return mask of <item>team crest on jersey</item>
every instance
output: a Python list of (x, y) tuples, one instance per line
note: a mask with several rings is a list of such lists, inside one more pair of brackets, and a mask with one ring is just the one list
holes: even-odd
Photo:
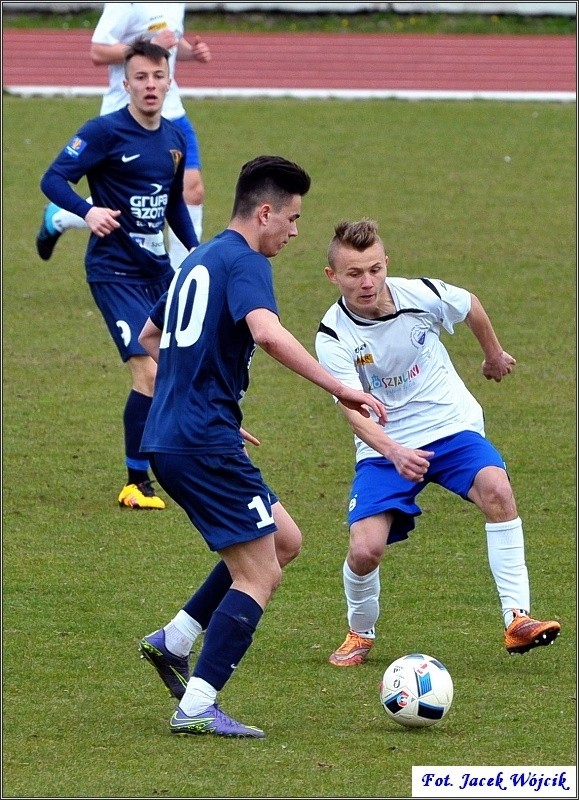
[(80, 155), (87, 146), (87, 142), (83, 140), (78, 136), (74, 136), (66, 146), (65, 151), (70, 155), (76, 158)]
[(426, 336), (428, 329), (427, 327), (419, 326), (415, 326), (410, 333), (410, 339), (413, 345), (417, 348), (422, 348), (425, 343)]
[(170, 152), (171, 155), (173, 160), (175, 172), (176, 172), (183, 157), (183, 153), (180, 151), (171, 149)]

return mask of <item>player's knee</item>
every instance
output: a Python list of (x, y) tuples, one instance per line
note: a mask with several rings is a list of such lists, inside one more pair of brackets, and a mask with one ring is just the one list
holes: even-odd
[(285, 537), (279, 544), (276, 540), (276, 553), (280, 567), (283, 568), (297, 557), (301, 553), (302, 539), (301, 533), (298, 529), (297, 536), (295, 534), (290, 537)]
[(283, 568), (297, 557), (301, 551), (302, 543), (302, 534), (300, 529), (293, 519), (282, 506), (280, 502), (276, 502), (272, 507), (272, 512), (277, 528), (274, 537), (276, 554), (279, 565)]
[(269, 593), (269, 598), (271, 598), (279, 586), (281, 582), (282, 578), (282, 569), (278, 562), (271, 565), (271, 570), (268, 571)]
[(500, 481), (488, 486), (482, 498), (482, 508), (487, 518), (496, 521), (507, 521), (513, 519), (517, 516), (517, 510), (515, 500), (509, 483)]
[(144, 372), (133, 378), (133, 388), (137, 391), (146, 396), (151, 397), (153, 396), (155, 380), (155, 372)]
[(347, 560), (353, 572), (358, 575), (364, 575), (369, 573), (378, 567), (382, 559), (384, 551), (380, 546), (373, 546), (369, 543), (361, 542), (356, 542), (351, 545)]
[(130, 358), (128, 364), (131, 371), (132, 389), (148, 397), (153, 397), (156, 372), (156, 365), (152, 358), (145, 356), (137, 356)]

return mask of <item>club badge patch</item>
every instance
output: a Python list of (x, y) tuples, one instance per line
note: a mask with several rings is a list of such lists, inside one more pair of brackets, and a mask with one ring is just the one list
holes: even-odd
[(170, 151), (173, 160), (175, 172), (176, 172), (183, 157), (183, 153), (181, 151), (172, 149)]
[(77, 158), (83, 151), (87, 147), (87, 142), (83, 140), (78, 136), (74, 136), (65, 147), (66, 152), (71, 156)]

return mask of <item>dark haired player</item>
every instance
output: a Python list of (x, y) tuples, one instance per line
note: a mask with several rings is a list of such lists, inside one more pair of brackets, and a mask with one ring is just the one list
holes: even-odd
[[(165, 299), (158, 301), (139, 339), (158, 364), (155, 392), (143, 439), (143, 451), (149, 454), (153, 471), (162, 487), (182, 507), (211, 550), (221, 558), (205, 582), (169, 624), (142, 639), (141, 649), (180, 703), (169, 724), (174, 733), (264, 738), (263, 730), (237, 721), (218, 708), (217, 696), (243, 658), (267, 604), (281, 580), (281, 568), (300, 552), (301, 532), (268, 487), (245, 451), (240, 400), (248, 385), (248, 367), (256, 345), (285, 366), (329, 392), (350, 409), (366, 416), (371, 408), (385, 422), (384, 408), (370, 394), (348, 389), (325, 371), (279, 320), (269, 259), (277, 255), (296, 234), (303, 197), (311, 187), (309, 175), (299, 165), (277, 156), (260, 156), (245, 164), (238, 178), (231, 220), (227, 229), (197, 248), (181, 265)], [(204, 643), (190, 678), (188, 660), (193, 640), (205, 629)]]
[[(124, 85), (124, 58), (132, 43), (138, 39), (147, 39), (169, 51), (169, 66), (171, 84), (164, 100), (162, 113), (165, 118), (175, 122), (186, 133), (187, 151), (184, 172), (184, 197), (197, 237), (201, 241), (202, 231), (204, 190), (199, 144), (195, 130), (186, 113), (175, 76), (177, 62), (194, 60), (204, 64), (212, 59), (208, 45), (197, 36), (190, 42), (185, 37), (186, 3), (148, 2), (106, 2), (91, 38), (90, 57), (94, 66), (107, 66), (108, 85), (103, 95), (100, 110), (101, 116), (124, 108), (128, 100)], [(84, 219), (49, 202), (44, 209), (40, 228), (37, 234), (36, 245), (40, 258), (46, 261), (50, 259), (57, 241), (68, 229), (88, 227)], [(188, 253), (169, 227), (166, 233), (172, 266), (176, 268)]]
[[(130, 103), (121, 110), (89, 120), (77, 132), (47, 170), (41, 181), (41, 189), (52, 202), (85, 219), (91, 231), (85, 258), (86, 276), (92, 294), (122, 359), (130, 368), (132, 385), (124, 410), (125, 459), (128, 476), (117, 502), (122, 506), (137, 509), (163, 509), (166, 505), (153, 489), (148, 471), (148, 461), (140, 452), (141, 439), (153, 392), (156, 364), (138, 342), (138, 337), (153, 305), (167, 289), (174, 274), (164, 243), (164, 229), (166, 220), (188, 250), (197, 245), (198, 241), (182, 195), (186, 145), (184, 132), (160, 114), (170, 83), (167, 50), (147, 40), (137, 40), (126, 54), (124, 84)], [(83, 177), (87, 177), (92, 199), (92, 205), (71, 188)]]

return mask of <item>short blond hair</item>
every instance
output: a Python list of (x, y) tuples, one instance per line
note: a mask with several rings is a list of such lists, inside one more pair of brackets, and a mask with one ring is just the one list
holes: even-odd
[(354, 249), (360, 252), (364, 251), (378, 242), (382, 242), (381, 238), (378, 233), (378, 227), (376, 222), (368, 218), (364, 218), (356, 222), (350, 221), (341, 221), (335, 226), (334, 235), (328, 246), (327, 255), (328, 264), (333, 268), (336, 254), (339, 247), (345, 247)]

